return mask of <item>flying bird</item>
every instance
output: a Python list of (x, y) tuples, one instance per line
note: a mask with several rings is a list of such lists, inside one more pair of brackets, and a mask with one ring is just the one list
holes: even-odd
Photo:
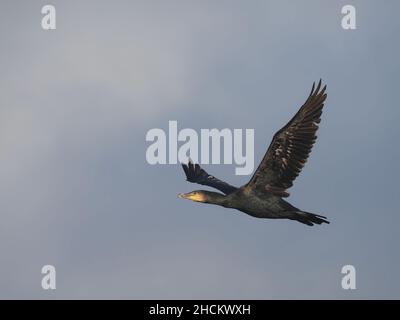
[(289, 196), (288, 190), (305, 165), (314, 144), (317, 138), (316, 133), (321, 119), (322, 109), (327, 96), (326, 91), (326, 85), (321, 89), (321, 79), (316, 88), (314, 82), (308, 98), (291, 120), (274, 135), (271, 143), (257, 169), (248, 183), (238, 188), (227, 183), (209, 174), (197, 164), (193, 164), (191, 160), (186, 164), (181, 164), (186, 175), (187, 181), (215, 188), (221, 192), (214, 192), (203, 190), (199, 190), (177, 195), (181, 198), (199, 202), (218, 205), (223, 207), (236, 209), (256, 218), (283, 219), (291, 219), (310, 226), (316, 224), (329, 223), (326, 217), (298, 209), (283, 199)]

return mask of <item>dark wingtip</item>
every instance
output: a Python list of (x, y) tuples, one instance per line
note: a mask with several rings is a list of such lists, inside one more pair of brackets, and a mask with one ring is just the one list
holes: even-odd
[[(321, 91), (325, 91), (327, 87), (327, 85), (325, 84), (322, 89)], [(319, 86), (321, 86), (323, 82), (321, 77), (319, 81)]]
[(189, 171), (193, 171), (194, 169), (194, 165), (191, 159), (189, 157), (188, 167)]
[(187, 165), (183, 163), (181, 163), (181, 165), (185, 173), (186, 177), (188, 177), (188, 175), (189, 169)]
[(315, 82), (313, 82), (313, 83), (310, 94), (308, 95), (311, 96), (313, 94), (315, 86)]
[(322, 81), (321, 83), (321, 78), (319, 81), (316, 89), (315, 92), (318, 93), (321, 87)]

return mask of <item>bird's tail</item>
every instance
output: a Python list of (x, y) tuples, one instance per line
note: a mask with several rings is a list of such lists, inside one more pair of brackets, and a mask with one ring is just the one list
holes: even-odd
[(296, 220), (302, 223), (307, 225), (312, 226), (315, 224), (321, 225), (319, 224), (325, 223), (329, 224), (330, 223), (325, 216), (315, 214), (303, 211), (296, 211), (294, 216), (294, 220)]

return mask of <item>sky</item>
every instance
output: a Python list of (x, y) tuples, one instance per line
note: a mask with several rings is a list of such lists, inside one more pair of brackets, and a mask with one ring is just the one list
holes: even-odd
[[(397, 99), (400, 47), (398, 39), (400, 2), (393, 0), (384, 1), (281, 1), (174, 1), (50, 1), (56, 8), (56, 30), (43, 30), (41, 9), (48, 1), (1, 1), (0, 9), (0, 299), (289, 299), (400, 299), (399, 211), (397, 203), (399, 196), (397, 163), (400, 159), (398, 144), (400, 112)], [(146, 133), (153, 128), (168, 129), (168, 121), (178, 121), (178, 129), (227, 128), (255, 129), (255, 166), (261, 160), (274, 133), (289, 120), (305, 100), (313, 82), (321, 79), (326, 83), (328, 96), (315, 146), (307, 165), (295, 182), (288, 201), (300, 209), (326, 215), (332, 224), (310, 227), (288, 220), (255, 219), (238, 211), (177, 199), (177, 193), (203, 188), (186, 182), (180, 165), (151, 165), (146, 162)], [(233, 165), (204, 165), (209, 173), (239, 187), (252, 177), (235, 175)], [(341, 9), (346, 3), (356, 7), (357, 30), (343, 30)], [(43, 265), (53, 265), (56, 269), (56, 290), (44, 290), (41, 285)], [(353, 265), (356, 270), (356, 290), (344, 290), (341, 286), (343, 265)]]

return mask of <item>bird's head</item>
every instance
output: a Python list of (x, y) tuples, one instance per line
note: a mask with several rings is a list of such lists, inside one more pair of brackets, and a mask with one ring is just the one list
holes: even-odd
[(226, 206), (227, 197), (224, 195), (220, 193), (202, 190), (197, 190), (189, 193), (182, 194), (178, 194), (179, 199), (180, 198), (187, 199), (192, 201), (205, 203), (221, 205), (222, 206)]
[(207, 202), (208, 197), (206, 193), (206, 191), (198, 190), (187, 193), (182, 193), (178, 194), (178, 197), (181, 198), (186, 199), (197, 202)]

